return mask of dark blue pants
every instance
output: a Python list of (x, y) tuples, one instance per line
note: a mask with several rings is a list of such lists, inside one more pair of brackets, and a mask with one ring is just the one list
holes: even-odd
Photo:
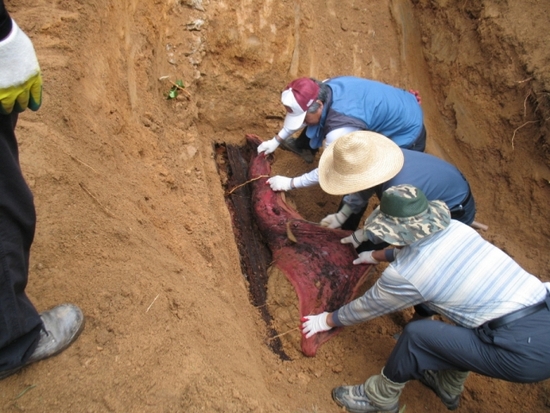
[(426, 370), (448, 370), (471, 371), (487, 376), (512, 382), (527, 383), (541, 381), (550, 378), (550, 310), (545, 309), (492, 331), (487, 326), (471, 329), (431, 320), (421, 320), (407, 324), (384, 367), (384, 375), (394, 382), (403, 383), (412, 379), (419, 379)]
[(0, 371), (8, 370), (23, 364), (36, 348), (42, 323), (39, 314), (26, 295), (25, 290), (28, 281), (29, 255), (34, 236), (36, 219), (33, 196), (23, 176), (20, 168), (17, 143), (14, 131), (17, 121), (17, 114), (0, 115)]

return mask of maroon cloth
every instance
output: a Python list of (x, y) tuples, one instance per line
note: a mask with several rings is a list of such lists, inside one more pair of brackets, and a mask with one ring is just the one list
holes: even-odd
[[(283, 272), (296, 291), (299, 302), (300, 317), (335, 310), (355, 298), (359, 287), (366, 280), (372, 265), (353, 265), (353, 260), (358, 256), (352, 244), (343, 244), (339, 241), (352, 233), (348, 231), (326, 228), (316, 223), (306, 221), (293, 209), (286, 204), (281, 192), (273, 192), (267, 182), (268, 177), (255, 178), (262, 176), (270, 176), (271, 168), (268, 157), (255, 151), (249, 166), (249, 178), (252, 182), (252, 205), (258, 227), (266, 240), (273, 255), (273, 265)], [(307, 340), (302, 334), (301, 346), (302, 352), (307, 356), (314, 356), (320, 346), (338, 332), (338, 328), (317, 334)], [(248, 142), (255, 149), (261, 142), (256, 135), (246, 135)], [(296, 320), (296, 324), (300, 325), (300, 320)]]

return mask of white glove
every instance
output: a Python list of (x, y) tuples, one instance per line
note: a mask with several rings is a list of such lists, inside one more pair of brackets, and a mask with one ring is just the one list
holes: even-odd
[(353, 261), (354, 266), (355, 265), (362, 264), (369, 264), (376, 265), (380, 263), (379, 261), (374, 258), (373, 257), (373, 251), (365, 251), (360, 253), (358, 258)]
[(349, 236), (344, 238), (342, 238), (340, 242), (343, 244), (348, 244), (350, 243), (356, 248), (362, 243), (365, 241), (364, 235), (365, 231), (362, 229), (358, 229), (360, 230), (357, 230)]
[(323, 312), (322, 314), (316, 315), (309, 315), (301, 318), (302, 324), (302, 334), (305, 334), (306, 338), (310, 338), (317, 333), (327, 331), (332, 329), (332, 327), (328, 325), (327, 320), (328, 312)]
[(291, 184), (292, 178), (290, 178), (282, 176), (275, 176), (268, 179), (267, 182), (270, 186), (273, 191), (288, 191), (288, 190), (292, 189)]
[(348, 216), (341, 211), (337, 212), (338, 213), (328, 215), (320, 221), (321, 226), (334, 229), (336, 228), (340, 228), (346, 221), (348, 217)]
[(18, 112), (22, 112), (28, 108), (35, 111), (40, 107), (42, 100), (42, 81), (41, 72), (32, 42), (26, 34), (16, 24), (12, 19), (12, 30), (8, 37), (0, 42), (0, 114), (8, 114), (13, 111)]
[(280, 143), (276, 137), (273, 138), (260, 144), (257, 149), (258, 154), (264, 153), (267, 155), (272, 153), (279, 147)]

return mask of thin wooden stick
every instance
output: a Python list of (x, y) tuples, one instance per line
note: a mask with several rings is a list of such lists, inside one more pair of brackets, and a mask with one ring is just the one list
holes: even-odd
[(471, 227), (475, 229), (479, 229), (485, 231), (489, 230), (488, 229), (488, 226), (484, 224), (480, 223), (476, 221), (474, 221), (471, 223)]
[(152, 306), (159, 296), (161, 294), (158, 294), (149, 306), (146, 311), (146, 313), (149, 311)]
[(227, 191), (227, 195), (229, 195), (235, 191), (237, 189), (251, 182), (261, 178), (269, 177), (269, 175), (259, 175), (258, 177), (254, 178), (243, 183), (239, 185), (238, 185), (228, 192)]
[(513, 150), (514, 148), (514, 139), (516, 134), (518, 130), (531, 123), (537, 123), (538, 121), (539, 120), (536, 120), (532, 121), (528, 121), (523, 124), (514, 130), (514, 132), (511, 140), (512, 146)]
[(87, 189), (83, 183), (79, 183), (80, 187), (100, 206), (108, 215), (114, 218), (116, 218), (116, 216), (112, 213), (105, 207), (101, 204), (97, 198)]
[(299, 327), (295, 327), (297, 328), (292, 329), (277, 335), (269, 338), (268, 340), (272, 340), (276, 338), (278, 338), (285, 335), (298, 330), (301, 328)]
[(191, 95), (187, 90), (182, 87), (171, 81), (169, 82), (175, 87), (182, 91), (190, 98), (191, 98)]
[(20, 394), (15, 397), (15, 401), (16, 400), (20, 398), (26, 393), (30, 390), (36, 387), (36, 385), (34, 384), (32, 385), (30, 385), (24, 389)]
[(182, 91), (186, 94), (188, 98), (191, 98), (191, 94), (186, 90), (182, 87), (175, 83), (170, 80), (169, 76), (162, 76), (158, 79), (161, 80), (168, 80), (173, 86)]
[(78, 162), (92, 170), (94, 173), (98, 174), (98, 172), (93, 168), (89, 165), (72, 155), (60, 147), (61, 150), (68, 156), (75, 161)]
[(527, 101), (529, 97), (531, 94), (530, 92), (525, 98), (523, 103), (524, 111), (524, 118), (527, 114)]
[(533, 79), (533, 77), (529, 77), (529, 78), (523, 80), (517, 81), (516, 82), (516, 83), (520, 84), (518, 83), (523, 83), (529, 81)]

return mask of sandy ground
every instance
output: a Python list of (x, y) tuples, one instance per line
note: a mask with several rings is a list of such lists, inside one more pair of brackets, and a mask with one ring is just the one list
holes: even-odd
[[(412, 315), (407, 311), (348, 328), (322, 346), (317, 356), (309, 359), (289, 350), (293, 360), (284, 362), (266, 346), (266, 327), (257, 309), (251, 304), (214, 155), (215, 144), (243, 144), (246, 132), (269, 138), (279, 129), (285, 112), (278, 99), (283, 86), (297, 76), (327, 77), (348, 73), (420, 91), (428, 130), (428, 151), (455, 164), (470, 181), (478, 207), (477, 220), (490, 226), (482, 235), (509, 253), (527, 270), (548, 282), (550, 269), (548, 207), (550, 200), (549, 138), (550, 96), (549, 9), (543, 0), (507, 1), (382, 0), (377, 2), (280, 0), (203, 1), (7, 0), (7, 8), (33, 40), (44, 73), (44, 106), (36, 113), (23, 113), (18, 126), (22, 168), (35, 195), (38, 219), (28, 292), (39, 311), (61, 302), (80, 304), (88, 321), (80, 339), (60, 356), (32, 365), (0, 383), (0, 410), (7, 412), (338, 412), (329, 394), (334, 386), (358, 383), (379, 372), (395, 342), (392, 337)], [(490, 413), (519, 411), (546, 412), (550, 410), (549, 383), (519, 385), (473, 375), (468, 379), (460, 411)], [(316, 222), (335, 209), (339, 200), (313, 188), (290, 192), (287, 197), (305, 218)], [(407, 412), (444, 412), (446, 407), (420, 383), (411, 382), (400, 399)], [(279, 150), (274, 158), (273, 173), (293, 176), (313, 168), (290, 153)], [(188, 93), (180, 92), (176, 99), (165, 99), (174, 81), (182, 80)], [(294, 332), (285, 336), (287, 348), (297, 340)]]

